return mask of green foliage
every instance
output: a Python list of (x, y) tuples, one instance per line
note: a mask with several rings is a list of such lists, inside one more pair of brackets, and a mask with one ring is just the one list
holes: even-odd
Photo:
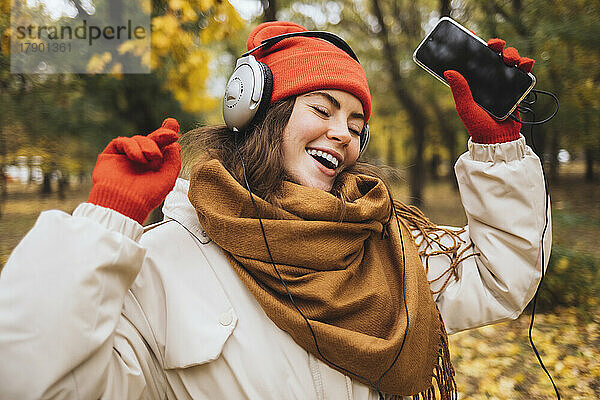
[[(580, 316), (587, 320), (591, 319), (591, 313), (599, 306), (600, 286), (600, 261), (591, 255), (560, 245), (555, 245), (552, 249), (548, 268), (538, 296), (538, 306), (540, 310), (547, 311), (560, 306), (571, 306), (577, 308)], [(586, 220), (576, 216), (566, 214), (555, 218), (569, 224), (585, 224)]]
[[(600, 131), (596, 128), (600, 123), (600, 43), (592, 38), (600, 37), (600, 3), (578, 0), (547, 1), (490, 0), (452, 1), (450, 15), (485, 40), (495, 37), (505, 38), (508, 46), (516, 47), (521, 54), (536, 59), (533, 72), (537, 78), (537, 88), (552, 91), (558, 95), (561, 103), (560, 112), (553, 121), (536, 129), (536, 137), (541, 153), (551, 153), (554, 161), (559, 148), (567, 148), (572, 155), (587, 151), (600, 159)], [(406, 108), (398, 102), (392, 89), (394, 82), (386, 62), (385, 50), (378, 36), (381, 29), (374, 14), (373, 0), (339, 0), (303, 1), (281, 2), (278, 16), (299, 22), (313, 29), (327, 29), (344, 37), (357, 53), (367, 73), (373, 98), (372, 141), (367, 156), (397, 166), (410, 164), (415, 149), (410, 135), (412, 124)], [(412, 53), (420, 41), (438, 18), (443, 1), (379, 0), (390, 42), (396, 53), (396, 63), (408, 94), (419, 103), (427, 117), (425, 160), (437, 153), (450, 162), (452, 157), (465, 148), (466, 137), (464, 128), (456, 115), (449, 90), (412, 63)], [(551, 114), (554, 104), (540, 95), (536, 108), (537, 120)], [(339, 17), (332, 15), (331, 10), (339, 10)]]
[[(42, 169), (47, 173), (59, 168), (64, 174), (90, 173), (100, 150), (114, 137), (149, 133), (160, 126), (165, 117), (177, 117), (183, 131), (193, 128), (196, 123), (205, 119), (205, 110), (214, 108), (217, 101), (208, 94), (209, 65), (212, 55), (211, 43), (223, 41), (244, 24), (228, 1), (199, 0), (195, 1), (153, 0), (153, 19), (152, 52), (143, 52), (144, 62), (152, 64), (152, 72), (148, 74), (121, 74), (115, 60), (106, 59), (107, 68), (116, 73), (108, 74), (69, 74), (43, 75), (10, 73), (10, 25), (11, 0), (0, 0), (0, 110), (0, 169), (14, 162), (18, 156), (42, 156)], [(127, 51), (134, 57), (139, 49), (129, 46)], [(41, 5), (29, 12), (44, 13)]]

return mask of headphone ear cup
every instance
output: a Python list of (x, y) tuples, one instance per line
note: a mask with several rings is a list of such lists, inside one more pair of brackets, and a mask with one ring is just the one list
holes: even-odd
[(364, 152), (369, 142), (370, 138), (370, 132), (368, 124), (365, 124), (362, 131), (360, 135), (360, 148), (359, 157)]
[(259, 62), (251, 55), (238, 59), (236, 63), (236, 68), (227, 83), (223, 100), (223, 118), (228, 128), (234, 131), (239, 132), (247, 131), (250, 126), (257, 123), (263, 117), (270, 103), (272, 92), (273, 80), (271, 71), (266, 64)]
[(259, 65), (263, 73), (264, 81), (263, 88), (263, 92), (261, 97), (261, 101), (257, 111), (251, 123), (254, 126), (261, 122), (266, 115), (267, 110), (270, 104), (272, 94), (273, 86), (273, 77), (272, 72), (268, 66), (262, 62), (258, 62)]

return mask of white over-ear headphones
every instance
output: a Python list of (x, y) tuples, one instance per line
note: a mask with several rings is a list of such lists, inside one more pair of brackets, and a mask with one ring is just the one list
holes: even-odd
[[(260, 45), (243, 54), (236, 62), (236, 67), (227, 84), (223, 100), (223, 117), (228, 128), (235, 132), (242, 132), (262, 119), (270, 103), (273, 85), (273, 79), (271, 70), (267, 65), (256, 60), (252, 53), (261, 48), (267, 49), (282, 40), (291, 37), (312, 37), (326, 40), (344, 51), (358, 62), (358, 58), (346, 42), (339, 37), (329, 32), (319, 31), (304, 31), (288, 33), (276, 36), (263, 40)], [(360, 135), (360, 155), (364, 152), (369, 141), (369, 126), (365, 124)]]

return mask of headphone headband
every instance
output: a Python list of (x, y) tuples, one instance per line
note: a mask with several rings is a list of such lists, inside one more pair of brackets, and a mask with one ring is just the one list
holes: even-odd
[(243, 54), (242, 57), (247, 56), (260, 49), (263, 48), (267, 49), (284, 39), (291, 37), (309, 37), (322, 39), (331, 43), (345, 52), (356, 61), (360, 63), (356, 55), (348, 44), (340, 37), (332, 33), (324, 31), (302, 31), (300, 32), (293, 32), (279, 35), (268, 38), (262, 41), (261, 44)]
[[(263, 117), (269, 105), (272, 91), (272, 73), (267, 65), (255, 59), (252, 53), (260, 49), (268, 49), (282, 40), (293, 37), (305, 37), (322, 39), (332, 44), (346, 53), (357, 62), (359, 61), (355, 53), (343, 39), (333, 33), (322, 31), (303, 31), (283, 34), (265, 39), (257, 46), (243, 54), (236, 62), (236, 68), (227, 84), (223, 101), (223, 116), (228, 128), (235, 132), (242, 132), (255, 122)], [(360, 136), (360, 155), (364, 152), (370, 139), (369, 126), (365, 124)]]

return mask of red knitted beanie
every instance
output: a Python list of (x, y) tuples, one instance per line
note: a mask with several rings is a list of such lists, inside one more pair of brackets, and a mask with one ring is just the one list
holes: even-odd
[[(266, 50), (260, 49), (253, 54), (257, 60), (265, 64), (271, 69), (273, 76), (273, 90), (271, 99), (272, 103), (290, 96), (301, 94), (321, 89), (335, 89), (345, 91), (355, 96), (361, 101), (367, 122), (371, 113), (371, 98), (365, 73), (361, 65), (345, 52), (334, 45), (324, 40), (316, 38), (293, 37), (281, 41)], [(250, 50), (259, 45), (265, 39), (286, 33), (306, 31), (305, 27), (291, 22), (275, 21), (261, 24), (252, 31), (247, 41), (247, 49)]]

